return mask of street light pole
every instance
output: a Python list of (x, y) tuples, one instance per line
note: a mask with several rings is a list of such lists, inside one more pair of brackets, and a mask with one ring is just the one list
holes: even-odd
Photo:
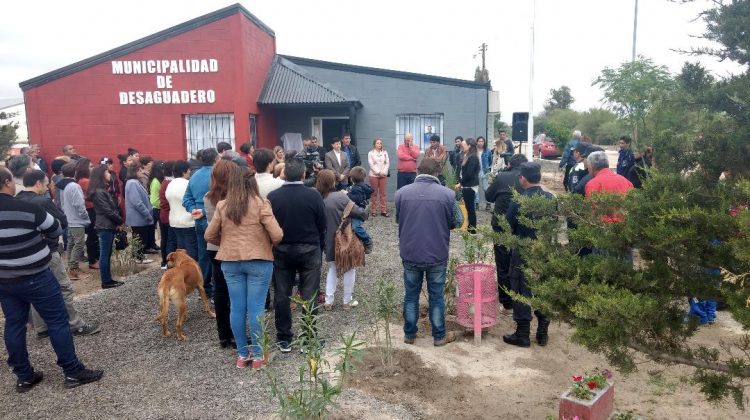
[(527, 133), (526, 156), (529, 161), (533, 161), (533, 155), (534, 119), (533, 103), (534, 67), (534, 41), (535, 29), (534, 31), (535, 20), (536, 0), (531, 1), (530, 47), (530, 56), (529, 58), (530, 62), (529, 66), (530, 70), (529, 75), (529, 112)]
[[(634, 13), (633, 33), (632, 50), (631, 62), (634, 62), (636, 59), (636, 48), (637, 32), (638, 10), (638, 0), (635, 0)], [(637, 120), (633, 129), (633, 147), (637, 146), (638, 131)]]

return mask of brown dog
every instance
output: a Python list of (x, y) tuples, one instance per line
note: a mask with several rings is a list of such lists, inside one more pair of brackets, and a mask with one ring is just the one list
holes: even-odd
[(215, 313), (210, 309), (207, 296), (203, 286), (203, 279), (201, 269), (195, 260), (190, 257), (184, 249), (178, 249), (168, 255), (167, 260), (169, 269), (163, 275), (158, 286), (158, 292), (160, 304), (160, 311), (155, 320), (160, 321), (164, 337), (171, 336), (167, 326), (170, 299), (178, 309), (178, 315), (176, 325), (176, 333), (178, 341), (187, 339), (183, 332), (182, 327), (186, 318), (186, 297), (197, 288), (203, 303), (204, 309), (210, 317), (215, 318)]

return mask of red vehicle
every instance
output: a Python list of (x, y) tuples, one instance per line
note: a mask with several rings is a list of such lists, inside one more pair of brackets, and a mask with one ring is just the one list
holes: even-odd
[(533, 149), (533, 155), (541, 159), (550, 159), (560, 157), (562, 156), (562, 152), (558, 149), (556, 144), (552, 141), (548, 140), (544, 140), (534, 144)]

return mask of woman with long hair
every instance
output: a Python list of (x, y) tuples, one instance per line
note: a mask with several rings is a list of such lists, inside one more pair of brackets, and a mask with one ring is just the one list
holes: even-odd
[(379, 208), (381, 216), (388, 217), (389, 215), (387, 209), (387, 180), (389, 168), (389, 157), (387, 151), (384, 149), (382, 139), (378, 137), (374, 139), (372, 150), (368, 152), (369, 176), (370, 184), (374, 190), (371, 206), (372, 217), (376, 215)]
[[(337, 270), (335, 260), (335, 235), (340, 223), (344, 211), (350, 201), (345, 191), (336, 191), (336, 174), (331, 169), (323, 169), (318, 174), (315, 187), (323, 198), (326, 211), (326, 226), (325, 255), (329, 268), (326, 280), (325, 301), (324, 310), (332, 310), (337, 284)], [(352, 297), (356, 278), (356, 268), (353, 268), (343, 274), (344, 292), (343, 302), (345, 311), (355, 307), (359, 303)], [(367, 216), (366, 210), (354, 204), (350, 213), (351, 217), (366, 220)]]
[(91, 222), (85, 229), (86, 239), (86, 251), (89, 269), (98, 269), (99, 251), (99, 244), (97, 234), (95, 230), (95, 216), (94, 206), (87, 192), (89, 187), (89, 181), (91, 173), (92, 165), (90, 160), (86, 158), (82, 158), (76, 162), (76, 180), (81, 187), (83, 193), (86, 198), (85, 202), (85, 206)]
[(101, 165), (92, 170), (87, 192), (88, 199), (92, 201), (96, 215), (95, 228), (98, 239), (100, 260), (99, 265), (102, 289), (117, 287), (124, 283), (113, 279), (111, 272), (111, 259), (113, 242), (115, 231), (123, 229), (123, 220), (116, 202), (109, 190), (113, 177), (112, 172), (108, 170), (107, 165)]
[(480, 165), (479, 159), (477, 151), (476, 142), (473, 138), (466, 138), (461, 144), (463, 155), (458, 178), (459, 182), (455, 187), (456, 190), (461, 190), (463, 196), (463, 200), (466, 207), (468, 219), (468, 230), (471, 234), (476, 233), (476, 211), (475, 198), (479, 187)]
[(137, 253), (137, 258), (140, 263), (152, 263), (151, 259), (144, 259), (143, 251), (148, 241), (149, 232), (153, 224), (153, 215), (148, 193), (139, 179), (141, 168), (139, 163), (134, 163), (128, 168), (127, 177), (127, 181), (125, 185), (125, 206), (126, 224), (132, 228), (133, 238), (138, 240), (141, 246)]
[(278, 164), (283, 164), (285, 161), (285, 152), (282, 146), (275, 146), (273, 149), (274, 160), (273, 161), (273, 167), (274, 167)]
[(173, 178), (173, 171), (174, 161), (168, 161), (163, 163), (162, 168), (164, 177), (160, 184), (158, 192), (158, 201), (159, 207), (158, 216), (160, 231), (161, 263), (162, 269), (167, 269), (167, 256), (176, 249), (176, 238), (170, 227), (169, 220), (170, 207), (169, 202), (165, 195), (166, 189)]
[[(491, 160), (490, 173), (492, 174), (492, 178), (500, 172), (505, 169), (506, 165), (505, 163), (505, 159), (507, 155), (507, 146), (502, 139), (499, 138), (495, 140), (495, 146), (492, 151)], [(488, 184), (492, 184), (489, 181)]]
[(482, 135), (476, 138), (477, 148), (477, 154), (479, 158), (480, 165), (479, 182), (479, 191), (475, 198), (475, 202), (478, 208), (480, 198), (485, 200), (486, 204), (486, 210), (490, 210), (490, 204), (485, 197), (485, 192), (488, 186), (486, 180), (487, 180), (486, 175), (491, 171), (492, 157), (492, 151), (486, 147), (486, 140)]
[[(283, 232), (273, 214), (270, 202), (266, 199), (261, 198), (253, 172), (233, 165), (228, 179), (226, 199), (218, 202), (214, 216), (205, 233), (205, 241), (220, 246), (216, 258), (222, 262), (221, 267), (226, 280), (230, 299), (230, 323), (237, 347), (238, 355), (236, 368), (245, 368), (251, 361), (254, 369), (261, 369), (266, 361), (260, 344), (261, 338), (261, 326), (266, 298), (273, 270), (273, 260), (272, 247), (281, 242)], [(246, 325), (249, 318), (252, 352), (248, 345), (246, 335)]]
[[(225, 278), (221, 266), (221, 261), (216, 258), (220, 247), (207, 242), (207, 251), (211, 260), (214, 283), (214, 302), (216, 317), (216, 323), (221, 348), (236, 347), (230, 323), (230, 298)], [(236, 173), (237, 165), (231, 161), (222, 159), (213, 166), (209, 189), (204, 198), (207, 219), (209, 223), (213, 220), (217, 204), (222, 200), (226, 199), (229, 180), (232, 175)]]

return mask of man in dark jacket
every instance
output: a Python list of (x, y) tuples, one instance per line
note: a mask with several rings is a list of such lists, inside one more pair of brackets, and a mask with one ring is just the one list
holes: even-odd
[(405, 292), (403, 309), (404, 325), (404, 343), (414, 344), (417, 334), (417, 323), (419, 316), (419, 299), (423, 278), (426, 276), (429, 299), (431, 330), (435, 346), (442, 346), (457, 339), (453, 332), (446, 332), (444, 292), (451, 229), (462, 225), (463, 221), (453, 191), (441, 185), (437, 177), (441, 172), (441, 164), (430, 158), (422, 160), (418, 168), (419, 173), (414, 182), (399, 189), (395, 194), (396, 220), (398, 224), (400, 254), (404, 268), (404, 284)]
[(348, 157), (349, 161), (349, 168), (352, 168), (356, 166), (361, 166), (362, 164), (360, 156), (356, 146), (351, 144), (351, 134), (345, 134), (341, 140), (342, 144), (341, 149)]
[(631, 147), (632, 139), (628, 136), (621, 136), (618, 142), (619, 151), (618, 152), (618, 159), (616, 171), (617, 175), (627, 177), (630, 172), (632, 167), (635, 163), (635, 159)]
[[(74, 293), (70, 279), (65, 269), (59, 250), (59, 237), (45, 237), (51, 255), (50, 270), (59, 283), (69, 318), (70, 329), (74, 335), (89, 335), (97, 333), (101, 330), (97, 324), (86, 324), (75, 308), (73, 299)], [(67, 228), (67, 219), (64, 213), (46, 196), (49, 190), (50, 183), (45, 173), (40, 170), (35, 170), (23, 176), (24, 191), (20, 192), (16, 197), (20, 200), (38, 205), (55, 218), (60, 224), (62, 229)], [(48, 337), (47, 325), (37, 311), (32, 308), (32, 322), (38, 338), (44, 338)]]
[[(530, 326), (532, 315), (530, 306), (518, 301), (513, 301), (513, 318), (516, 323), (516, 331), (512, 334), (503, 336), (503, 341), (509, 344), (524, 347), (530, 347)], [(539, 184), (541, 180), (541, 167), (539, 163), (533, 162), (527, 162), (520, 165), (519, 183), (523, 189), (522, 195), (529, 197), (537, 195), (541, 195), (553, 200), (552, 194), (543, 190)], [(531, 297), (532, 295), (522, 270), (523, 262), (519, 248), (514, 248), (511, 255), (511, 272), (510, 279), (512, 290), (522, 296)], [(536, 229), (519, 223), (520, 205), (517, 201), (512, 201), (506, 213), (506, 217), (513, 234), (521, 238), (536, 239)], [(548, 339), (549, 319), (538, 310), (534, 312), (538, 320), (538, 327), (536, 336), (537, 342), (540, 346), (546, 346)], [(533, 215), (526, 216), (533, 219)]]
[[(493, 182), (488, 189), (486, 193), (486, 199), (490, 202), (494, 202), (494, 213), (491, 222), (491, 226), (495, 232), (501, 232), (502, 230), (497, 218), (504, 218), (513, 196), (513, 190), (522, 192), (519, 179), (521, 164), (528, 161), (524, 154), (516, 154), (509, 161), (509, 170), (498, 173)], [(510, 251), (504, 245), (494, 244), (494, 250), (499, 296), (499, 301), (506, 310), (512, 309), (513, 301), (509, 294), (505, 291), (511, 289), (509, 276), (510, 262)]]
[(296, 274), (299, 274), (299, 292), (304, 300), (310, 301), (318, 295), (320, 284), (322, 258), (321, 253), (325, 246), (326, 220), (325, 206), (322, 197), (316, 190), (306, 187), (303, 183), (305, 172), (305, 163), (299, 158), (294, 157), (286, 160), (284, 170), (286, 181), (281, 187), (269, 193), (267, 197), (271, 204), (274, 215), (283, 231), (283, 240), (273, 249), (274, 259), (274, 298), (275, 324), (277, 332), (277, 343), (282, 353), (291, 352), (291, 343), (294, 337), (292, 333), (292, 316), (290, 306), (290, 298)]
[(8, 355), (8, 362), (17, 377), (15, 389), (20, 393), (27, 392), (44, 379), (42, 372), (35, 371), (29, 360), (26, 341), (26, 326), (31, 306), (37, 309), (48, 326), (49, 338), (57, 357), (57, 363), (63, 370), (65, 387), (71, 388), (99, 380), (103, 375), (103, 371), (87, 369), (77, 358), (64, 301), (57, 282), (49, 269), (51, 254), (46, 239), (58, 239), (62, 231), (58, 221), (39, 206), (15, 199), (15, 186), (11, 172), (0, 167), (0, 302), (5, 319), (4, 340)]

